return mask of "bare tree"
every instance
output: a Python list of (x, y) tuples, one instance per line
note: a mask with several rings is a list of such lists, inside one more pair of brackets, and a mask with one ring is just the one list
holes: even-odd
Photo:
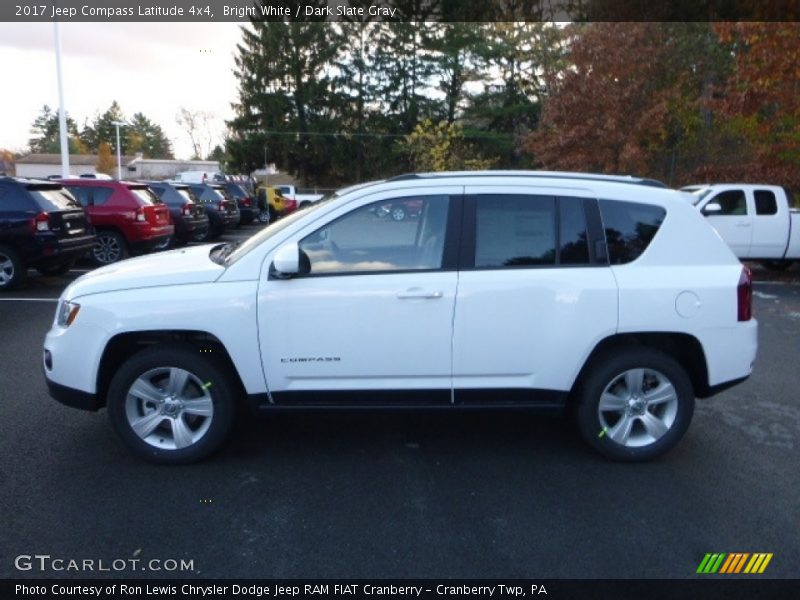
[(214, 130), (217, 117), (212, 113), (205, 111), (194, 111), (190, 110), (185, 107), (180, 107), (175, 121), (186, 131), (193, 148), (194, 159), (203, 159), (208, 157), (212, 150), (214, 144), (215, 134)]

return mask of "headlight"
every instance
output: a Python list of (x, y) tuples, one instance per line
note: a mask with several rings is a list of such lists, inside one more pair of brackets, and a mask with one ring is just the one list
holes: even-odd
[(64, 300), (60, 304), (58, 309), (56, 322), (58, 326), (65, 327), (69, 327), (73, 322), (77, 316), (80, 309), (80, 305), (76, 303)]

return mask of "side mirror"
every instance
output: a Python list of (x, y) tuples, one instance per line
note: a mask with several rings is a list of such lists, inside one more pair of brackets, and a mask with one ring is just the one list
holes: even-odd
[(287, 243), (279, 248), (275, 254), (272, 265), (272, 275), (281, 279), (288, 279), (299, 272), (299, 261), (300, 251), (297, 243)]
[(708, 202), (702, 210), (703, 215), (713, 215), (722, 212), (722, 208), (720, 204), (716, 202)]

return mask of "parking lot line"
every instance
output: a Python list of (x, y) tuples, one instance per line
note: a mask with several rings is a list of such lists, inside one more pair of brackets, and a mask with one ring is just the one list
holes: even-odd
[(18, 298), (10, 297), (12, 298), (4, 297), (0, 297), (0, 301), (9, 301), (32, 302), (58, 302), (58, 298)]

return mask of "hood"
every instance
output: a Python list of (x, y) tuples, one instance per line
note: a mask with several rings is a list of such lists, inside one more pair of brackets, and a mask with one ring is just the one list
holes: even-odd
[(70, 299), (91, 294), (114, 291), (173, 285), (205, 283), (214, 281), (224, 272), (225, 268), (213, 262), (208, 256), (213, 245), (204, 245), (153, 254), (126, 260), (91, 271), (74, 281), (65, 291), (63, 297)]

